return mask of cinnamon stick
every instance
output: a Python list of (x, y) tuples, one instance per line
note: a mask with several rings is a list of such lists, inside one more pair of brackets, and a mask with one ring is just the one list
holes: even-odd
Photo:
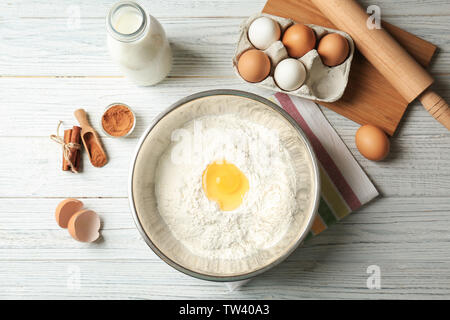
[(78, 171), (80, 170), (81, 156), (81, 150), (78, 150), (76, 159), (75, 160), (75, 170)]
[[(81, 128), (77, 126), (73, 126), (71, 135), (70, 142), (73, 143), (79, 144), (81, 135), (80, 137)], [(77, 164), (76, 165), (77, 159), (77, 157), (79, 153), (79, 150), (76, 148), (70, 148), (70, 162), (72, 163), (74, 171), (78, 171)]]
[[(64, 143), (69, 143), (71, 138), (72, 133), (72, 129), (66, 129), (68, 130), (64, 130)], [(69, 164), (67, 160), (65, 159), (64, 154), (64, 150), (63, 153), (63, 161), (62, 170), (64, 171), (68, 171), (69, 169)]]

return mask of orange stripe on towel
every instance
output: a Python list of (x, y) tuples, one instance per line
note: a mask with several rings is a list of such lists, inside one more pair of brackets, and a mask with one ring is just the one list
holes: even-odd
[(315, 219), (311, 228), (311, 229), (315, 236), (316, 235), (320, 233), (326, 229), (326, 225), (323, 223), (322, 219), (318, 213)]

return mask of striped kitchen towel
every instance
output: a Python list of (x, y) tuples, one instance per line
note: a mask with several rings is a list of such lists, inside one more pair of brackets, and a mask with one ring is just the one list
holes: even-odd
[[(269, 99), (282, 107), (297, 122), (309, 139), (318, 160), (321, 179), (321, 197), (317, 216), (310, 232), (305, 241), (322, 232), (330, 226), (368, 202), (378, 196), (378, 192), (337, 133), (325, 117), (318, 105), (311, 101), (281, 93), (277, 93)], [(241, 281), (226, 283), (229, 291), (233, 291), (248, 283), (251, 279)]]
[(309, 236), (305, 241), (312, 236), (320, 233), (330, 226), (343, 218), (377, 196), (378, 192), (337, 133), (325, 117), (317, 104), (311, 101), (281, 93), (277, 93), (270, 99), (281, 106), (297, 122), (309, 139), (318, 160), (321, 179), (321, 196), (318, 213)]

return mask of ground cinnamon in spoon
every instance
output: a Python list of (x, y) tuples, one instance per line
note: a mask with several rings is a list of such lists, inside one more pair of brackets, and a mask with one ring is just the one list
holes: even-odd
[(101, 167), (105, 165), (107, 161), (107, 159), (104, 153), (98, 144), (98, 142), (92, 132), (88, 132), (84, 135), (84, 139), (86, 147), (91, 159), (91, 163), (96, 167)]
[(133, 127), (135, 119), (133, 114), (131, 110), (127, 106), (118, 104), (111, 107), (106, 110), (102, 117), (102, 124), (103, 128), (106, 132), (112, 136), (118, 137), (125, 136)]

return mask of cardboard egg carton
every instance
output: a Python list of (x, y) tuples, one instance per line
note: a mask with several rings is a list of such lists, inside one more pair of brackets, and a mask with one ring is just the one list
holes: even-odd
[[(350, 49), (349, 55), (343, 63), (334, 67), (329, 67), (324, 65), (316, 49), (310, 51), (302, 57), (298, 59), (303, 63), (307, 71), (306, 79), (303, 85), (299, 88), (293, 91), (286, 91), (278, 87), (273, 77), (275, 68), (279, 62), (289, 57), (288, 53), (281, 40), (275, 42), (268, 48), (262, 51), (267, 54), (271, 62), (271, 70), (269, 76), (262, 81), (254, 84), (261, 87), (279, 92), (283, 92), (304, 98), (318, 101), (329, 102), (334, 102), (341, 98), (346, 88), (355, 49), (354, 43), (351, 37), (346, 33), (341, 31), (310, 24), (305, 24), (315, 31), (317, 40), (316, 47), (322, 37), (329, 33), (337, 33), (345, 37), (348, 41)], [(256, 49), (251, 43), (248, 38), (248, 30), (252, 22), (261, 16), (265, 16), (274, 20), (279, 23), (282, 35), (287, 28), (294, 24), (293, 20), (262, 13), (253, 15), (240, 26), (240, 35), (233, 60), (233, 67), (237, 75), (245, 82), (250, 83), (244, 80), (240, 75), (237, 68), (238, 60), (241, 54), (250, 49)]]

